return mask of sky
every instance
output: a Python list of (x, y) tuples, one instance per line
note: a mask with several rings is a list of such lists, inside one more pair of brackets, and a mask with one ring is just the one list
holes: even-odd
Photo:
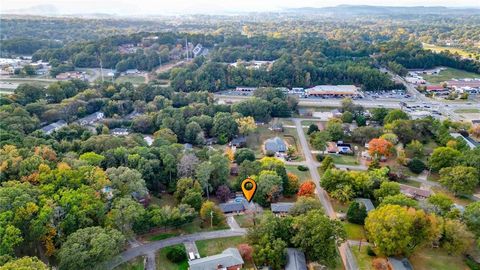
[(480, 7), (480, 0), (369, 0), (359, 0), (355, 1), (341, 0), (17, 0), (11, 1), (5, 0), (1, 0), (0, 10), (22, 9), (40, 5), (51, 5), (60, 13), (64, 14), (87, 13), (105, 13), (122, 15), (145, 14), (158, 14), (205, 13), (210, 14), (226, 12), (235, 12), (239, 11), (243, 12), (256, 11), (277, 11), (285, 8), (308, 7), (319, 7), (334, 6), (342, 4), (367, 5), (400, 6), (437, 6), (460, 7)]

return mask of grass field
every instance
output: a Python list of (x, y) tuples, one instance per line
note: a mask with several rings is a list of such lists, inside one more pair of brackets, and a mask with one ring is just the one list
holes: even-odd
[(435, 84), (441, 83), (445, 81), (453, 79), (474, 78), (479, 78), (480, 74), (473, 73), (460, 70), (451, 68), (447, 68), (446, 70), (442, 70), (439, 74), (431, 75), (422, 75), (425, 80), (430, 83)]
[(464, 50), (459, 48), (451, 47), (439, 46), (431, 44), (423, 43), (423, 48), (429, 50), (431, 50), (435, 52), (450, 51), (450, 52), (455, 54), (456, 53), (464, 57), (475, 57), (479, 54), (474, 53), (470, 53)]
[(358, 162), (356, 156), (344, 155), (329, 155), (332, 157), (335, 164), (352, 165), (358, 165)]
[(361, 246), (360, 251), (358, 246), (351, 246), (350, 248), (356, 259), (358, 267), (359, 270), (373, 270), (372, 262), (374, 258), (374, 257), (368, 255), (367, 252), (367, 245), (363, 245), (365, 246)]
[(343, 225), (347, 234), (347, 238), (351, 240), (359, 240), (366, 239), (364, 227), (362, 225), (350, 223), (351, 222), (344, 222)]
[(232, 247), (236, 247), (240, 244), (245, 242), (245, 241), (244, 237), (239, 236), (237, 237), (232, 237), (215, 239), (196, 241), (196, 243), (200, 256), (203, 257), (209, 256), (221, 253), (222, 252), (226, 249)]
[(294, 165), (285, 165), (286, 171), (292, 173), (299, 177), (300, 184), (306, 181), (311, 179), (311, 175), (309, 171), (302, 171), (298, 170), (298, 166)]
[(118, 83), (130, 82), (135, 85), (141, 84), (145, 82), (145, 77), (141, 76), (133, 75), (125, 75), (127, 76), (122, 76), (115, 79), (115, 82)]
[(144, 260), (143, 256), (140, 256), (128, 262), (122, 264), (115, 268), (113, 269), (116, 270), (144, 270)]
[(425, 248), (427, 249), (420, 250), (414, 253), (409, 259), (412, 265), (415, 270), (433, 270), (431, 269), (440, 270), (460, 270), (469, 269), (464, 262), (461, 255), (456, 256), (452, 256), (448, 255), (445, 251), (439, 248), (434, 249), (432, 248)]
[[(188, 269), (188, 265), (187, 258), (185, 258), (183, 262), (178, 263), (174, 263), (169, 260), (166, 256), (167, 253), (169, 249), (169, 247), (161, 249), (157, 254), (156, 259), (156, 269), (161, 270), (186, 270)], [(176, 246), (179, 246), (184, 247), (183, 243)]]

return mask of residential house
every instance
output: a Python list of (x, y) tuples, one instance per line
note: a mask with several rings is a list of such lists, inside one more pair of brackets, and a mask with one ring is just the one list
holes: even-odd
[(298, 249), (294, 248), (287, 248), (287, 263), (285, 267), (285, 270), (307, 270), (306, 258), (304, 253)]
[(337, 153), (342, 154), (353, 154), (353, 152), (352, 148), (350, 144), (344, 143), (341, 141), (340, 141), (336, 144), (338, 151)]
[(284, 130), (283, 124), (279, 122), (275, 123), (271, 126), (270, 130), (271, 129), (272, 131), (279, 132), (283, 132)]
[(246, 137), (242, 136), (240, 136), (235, 138), (230, 142), (230, 146), (233, 146), (237, 148), (241, 148), (246, 147)]
[(244, 262), (237, 248), (228, 248), (219, 254), (202, 258), (189, 261), (189, 269), (192, 270), (239, 270), (243, 268)]
[(476, 148), (479, 144), (475, 141), (469, 137), (466, 137), (459, 133), (450, 133), (451, 136), (455, 138), (459, 138), (463, 139), (469, 148), (472, 149)]
[(219, 206), (222, 212), (226, 214), (229, 213), (237, 213), (237, 214), (245, 211), (246, 210), (245, 203), (242, 201), (229, 201), (231, 202), (221, 203), (220, 202)]
[(115, 136), (125, 136), (129, 135), (129, 129), (125, 128), (115, 128), (111, 130), (110, 129), (110, 133)]
[(279, 137), (274, 137), (276, 138), (269, 139), (265, 141), (265, 143), (264, 147), (266, 152), (281, 153), (285, 153), (287, 150), (287, 146), (283, 140)]
[(278, 203), (272, 203), (271, 206), (271, 212), (277, 215), (284, 215), (288, 214), (291, 208), (293, 207), (294, 203), (291, 203), (282, 202)]
[(89, 115), (79, 119), (80, 120), (77, 120), (78, 123), (83, 126), (93, 124), (103, 119), (104, 117), (104, 113), (100, 112), (96, 112), (94, 113)]
[(56, 131), (67, 125), (67, 122), (63, 120), (60, 120), (56, 122), (48, 125), (40, 129), (46, 134), (49, 135), (55, 131)]
[(367, 212), (369, 212), (375, 209), (375, 208), (371, 200), (370, 199), (362, 198), (356, 198), (355, 201), (364, 205), (366, 209)]
[(432, 192), (428, 190), (423, 189), (405, 185), (401, 184), (400, 185), (400, 192), (408, 197), (418, 200), (424, 200), (431, 196)]

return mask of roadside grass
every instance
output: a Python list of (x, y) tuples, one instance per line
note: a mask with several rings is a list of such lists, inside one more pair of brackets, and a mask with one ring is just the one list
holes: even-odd
[(188, 268), (188, 262), (186, 257), (182, 262), (178, 263), (174, 263), (169, 260), (166, 256), (168, 250), (172, 248), (177, 246), (184, 247), (184, 245), (183, 244), (179, 244), (174, 246), (164, 248), (160, 250), (157, 254), (156, 259), (156, 269), (161, 270), (187, 270)]
[(359, 270), (372, 270), (374, 269), (372, 265), (373, 259), (376, 257), (369, 256), (367, 252), (367, 245), (364, 245), (359, 248), (358, 246), (351, 246), (350, 248), (356, 259), (357, 265)]
[(145, 83), (145, 77), (136, 75), (124, 75), (126, 76), (121, 76), (116, 78), (115, 81), (115, 83), (122, 83), (129, 82), (135, 85)]
[(245, 242), (245, 238), (241, 236), (237, 236), (235, 237), (220, 238), (216, 239), (204, 240), (197, 241), (195, 242), (197, 246), (200, 256), (203, 257), (209, 256), (221, 253), (222, 252), (226, 249), (232, 247), (236, 247), (240, 244)]
[(180, 235), (177, 233), (161, 233), (152, 236), (147, 240), (152, 241), (157, 241), (162, 240), (173, 237)]
[(294, 165), (285, 165), (286, 171), (292, 173), (299, 177), (299, 182), (302, 183), (306, 181), (311, 179), (311, 175), (309, 171), (302, 171), (298, 170), (298, 166)]
[(420, 250), (416, 251), (409, 259), (412, 265), (415, 270), (433, 270), (431, 269), (440, 270), (460, 270), (469, 269), (463, 260), (462, 255), (452, 256), (448, 255), (446, 251), (440, 248), (427, 248)]
[(114, 270), (144, 270), (144, 258), (143, 256), (139, 256), (128, 262), (122, 264), (114, 268)]
[(345, 230), (347, 235), (347, 239), (354, 240), (365, 240), (366, 238), (365, 231), (363, 226), (358, 224), (354, 224), (346, 221), (347, 222), (343, 222), (343, 226)]
[(446, 68), (446, 70), (441, 70), (438, 74), (430, 75), (422, 75), (423, 78), (428, 82), (433, 84), (437, 84), (448, 80), (454, 79), (473, 78), (471, 79), (480, 77), (480, 74), (473, 73), (451, 68)]
[(480, 113), (480, 109), (472, 108), (468, 108), (470, 109), (458, 109), (453, 112), (457, 113)]

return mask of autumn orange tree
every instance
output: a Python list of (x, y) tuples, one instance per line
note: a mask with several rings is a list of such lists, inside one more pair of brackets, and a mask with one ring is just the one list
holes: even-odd
[(315, 192), (315, 187), (316, 187), (315, 183), (311, 181), (307, 181), (307, 182), (302, 183), (299, 188), (299, 190), (297, 194), (299, 196), (304, 196), (313, 197)]
[(373, 138), (369, 143), (369, 150), (368, 148), (369, 153), (372, 157), (376, 157), (383, 156), (387, 157), (391, 155), (392, 154), (393, 144), (387, 140), (382, 138)]

